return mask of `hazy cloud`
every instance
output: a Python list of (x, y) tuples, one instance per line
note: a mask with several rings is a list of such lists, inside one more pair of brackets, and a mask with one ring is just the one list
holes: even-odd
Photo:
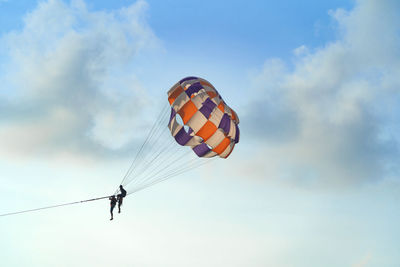
[[(255, 86), (258, 99), (253, 101), (246, 117), (242, 122), (264, 146), (252, 164), (266, 176), (284, 178), (303, 183), (321, 183), (340, 184), (377, 179), (388, 176), (398, 168), (399, 143), (398, 126), (400, 121), (397, 115), (399, 111), (400, 65), (400, 16), (398, 12), (400, 5), (398, 1), (369, 1), (357, 1), (354, 10), (346, 11), (341, 9), (329, 12), (338, 25), (338, 40), (316, 49), (310, 49), (303, 45), (294, 50), (294, 63), (292, 67), (279, 59), (267, 60), (263, 68), (255, 77)], [(270, 163), (265, 168), (265, 159)]]
[(143, 110), (149, 103), (149, 98), (130, 67), (135, 64), (137, 55), (158, 48), (158, 41), (145, 20), (147, 4), (143, 1), (138, 1), (130, 6), (113, 12), (91, 11), (87, 9), (83, 1), (72, 1), (70, 5), (58, 0), (49, 0), (38, 4), (37, 8), (25, 16), (22, 29), (7, 34), (1, 38), (1, 45), (7, 49), (3, 54), (4, 62), (1, 66), (4, 74), (0, 76), (0, 144), (3, 152), (45, 154), (60, 153), (95, 153), (99, 155), (103, 152), (121, 152), (123, 146), (133, 141), (135, 136), (141, 134), (141, 130), (132, 131), (143, 127), (145, 122), (139, 117), (143, 115)]
[(368, 254), (358, 262), (352, 265), (351, 267), (364, 267), (368, 266), (371, 261), (372, 257), (372, 253), (369, 252)]

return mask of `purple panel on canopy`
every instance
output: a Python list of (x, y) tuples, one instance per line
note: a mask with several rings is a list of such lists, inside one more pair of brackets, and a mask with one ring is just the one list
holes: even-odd
[(186, 81), (190, 80), (197, 79), (197, 77), (190, 76), (190, 77), (183, 78), (183, 79), (179, 81), (180, 84)]
[(183, 127), (182, 127), (175, 136), (175, 140), (178, 141), (176, 142), (183, 146), (187, 143), (189, 142), (189, 141), (192, 137), (187, 133)]
[(231, 120), (228, 114), (224, 113), (223, 117), (222, 118), (218, 127), (219, 128), (223, 129), (223, 131), (227, 134), (228, 134), (230, 130), (230, 126)]
[(171, 113), (169, 121), (169, 125), (173, 119), (176, 115), (176, 113), (174, 109), (172, 107), (171, 109)]
[(237, 143), (239, 142), (239, 136), (240, 134), (239, 129), (237, 125), (238, 124), (235, 124), (236, 130), (236, 135), (234, 140), (236, 144)]
[(198, 145), (193, 148), (193, 151), (200, 157), (202, 157), (210, 151), (210, 149), (205, 143), (201, 143), (203, 144)]
[(191, 97), (191, 95), (197, 92), (202, 89), (203, 89), (203, 86), (198, 82), (191, 84), (186, 91), (185, 91), (188, 96)]
[(209, 98), (207, 98), (204, 102), (202, 106), (199, 110), (204, 116), (208, 119), (211, 113), (214, 109), (216, 106), (216, 104)]
[(188, 134), (191, 134), (193, 131), (194, 130), (190, 127), (189, 126)]

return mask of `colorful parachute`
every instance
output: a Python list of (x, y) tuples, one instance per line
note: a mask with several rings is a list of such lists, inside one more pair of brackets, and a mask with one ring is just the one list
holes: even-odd
[[(239, 140), (239, 119), (236, 113), (227, 105), (214, 87), (207, 81), (201, 78), (193, 77), (188, 77), (181, 80), (172, 87), (168, 93), (168, 100), (171, 106), (171, 114), (168, 127), (176, 142), (183, 146), (190, 146), (197, 155), (196, 156), (209, 158), (218, 155), (223, 158), (227, 158), (232, 151), (235, 145)], [(184, 125), (177, 122), (177, 114), (181, 117)]]
[[(168, 92), (168, 103), (161, 110), (154, 124), (120, 184), (127, 188), (128, 195), (158, 183), (217, 160), (216, 156), (227, 158), (239, 140), (239, 119), (237, 115), (223, 100), (215, 88), (206, 80), (195, 77), (187, 77), (175, 84)], [(192, 151), (185, 146), (191, 147)]]

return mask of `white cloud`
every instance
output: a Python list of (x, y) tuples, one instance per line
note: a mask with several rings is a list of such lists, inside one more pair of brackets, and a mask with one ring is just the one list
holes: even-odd
[(299, 47), (294, 49), (293, 52), (294, 55), (298, 56), (302, 56), (309, 53), (309, 52), (308, 48), (304, 45), (303, 45)]
[(153, 51), (159, 47), (157, 39), (145, 20), (147, 4), (143, 1), (138, 1), (130, 6), (113, 12), (91, 11), (87, 9), (83, 1), (72, 1), (71, 5), (59, 0), (50, 0), (45, 2), (40, 2), (37, 8), (25, 16), (23, 29), (9, 33), (1, 38), (2, 46), (7, 46), (6, 61), (3, 65), (5, 72), (0, 78), (1, 87), (0, 94), (0, 144), (3, 152), (21, 154), (31, 153), (38, 154), (66, 153), (101, 154), (102, 151), (119, 153), (124, 145), (130, 144), (140, 132), (132, 128), (140, 129), (146, 123), (142, 118), (146, 106), (150, 101), (136, 76), (131, 70), (131, 66), (137, 64), (137, 55)]
[[(357, 1), (355, 9), (349, 12), (339, 9), (330, 13), (338, 23), (339, 39), (311, 52), (304, 45), (294, 50), (296, 56), (293, 68), (287, 67), (283, 61), (276, 59), (266, 61), (263, 70), (255, 77), (258, 99), (253, 101), (247, 118), (242, 123), (244, 128), (249, 127), (253, 134), (264, 142), (264, 149), (257, 154), (253, 167), (260, 170), (259, 175), (270, 176), (280, 179), (286, 178), (297, 183), (316, 183), (343, 184), (373, 180), (386, 177), (399, 168), (391, 168), (396, 165), (399, 153), (399, 135), (391, 131), (398, 128), (400, 120), (394, 114), (400, 110), (398, 101), (400, 82), (400, 16), (398, 12), (400, 5), (397, 1), (369, 1)], [(265, 167), (265, 160), (270, 164)]]

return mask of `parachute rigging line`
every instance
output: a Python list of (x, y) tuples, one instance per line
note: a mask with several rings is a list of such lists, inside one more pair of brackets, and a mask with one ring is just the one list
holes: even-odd
[[(144, 153), (146, 153), (144, 147), (145, 149), (146, 145), (150, 143), (150, 151), (153, 146), (155, 145), (150, 142), (150, 141), (153, 136), (157, 135), (157, 138), (154, 139), (158, 140), (160, 138), (160, 134), (156, 132), (163, 128), (161, 128), (161, 127), (163, 120), (164, 116), (165, 117), (166, 110), (164, 107), (161, 112), (158, 118), (154, 124), (145, 141), (142, 145), (135, 159), (139, 159), (140, 161), (140, 156), (143, 154), (140, 152), (144, 151)], [(135, 167), (139, 164), (134, 165), (133, 161), (130, 168), (124, 178), (124, 179), (121, 184), (123, 184), (124, 180), (131, 175), (131, 174), (135, 169)], [(146, 156), (146, 154), (142, 157), (142, 158)]]
[(41, 210), (55, 208), (70, 205), (79, 204), (87, 202), (99, 200), (111, 197), (109, 196), (103, 196), (105, 197), (101, 197), (85, 200), (72, 202), (55, 205), (32, 209), (13, 212), (8, 213), (0, 214), (0, 217), (8, 216), (13, 215), (24, 213), (32, 212)]
[(133, 161), (125, 175), (121, 183), (128, 192), (136, 192), (142, 189), (180, 174), (203, 165), (211, 160), (207, 158), (201, 159), (191, 151), (180, 145), (177, 145), (175, 138), (171, 138), (170, 131), (168, 127), (169, 115), (168, 109), (170, 106), (166, 105), (158, 116), (154, 123), (145, 140), (138, 151)]
[(133, 191), (130, 192), (126, 195), (129, 195), (137, 192), (147, 188), (151, 186), (169, 179), (184, 173), (191, 170), (195, 169), (203, 165), (213, 162), (216, 159), (214, 158), (207, 161), (203, 161), (202, 163), (193, 165), (183, 169), (170, 173), (155, 180), (147, 184), (145, 184), (140, 187), (139, 187)]
[[(130, 166), (123, 178), (120, 184), (124, 184), (124, 182), (128, 176), (132, 173), (136, 165), (135, 164), (138, 159), (140, 156), (144, 148), (153, 135), (156, 129), (158, 128), (157, 125), (161, 123), (159, 122), (163, 120), (162, 119), (168, 108), (168, 105), (165, 105), (165, 107), (161, 109), (161, 110), (156, 120), (147, 136), (145, 140), (142, 144)], [(119, 188), (116, 189), (115, 194), (119, 191)]]

